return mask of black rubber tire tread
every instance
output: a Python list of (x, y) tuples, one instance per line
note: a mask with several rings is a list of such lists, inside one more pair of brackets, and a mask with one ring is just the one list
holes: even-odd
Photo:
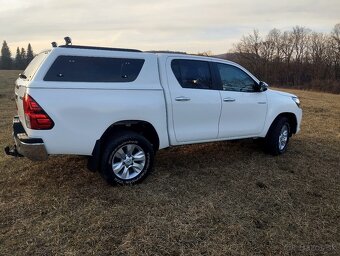
[[(119, 184), (122, 185), (130, 185), (138, 183), (142, 181), (149, 173), (153, 167), (154, 155), (154, 151), (152, 145), (146, 138), (139, 134), (135, 132), (131, 131), (123, 131), (115, 134), (108, 139), (104, 147), (102, 156), (101, 161), (101, 168), (100, 173), (103, 178), (111, 185)], [(139, 175), (129, 180), (123, 180), (116, 176), (112, 170), (111, 164), (111, 160), (116, 150), (117, 150), (125, 144), (131, 144), (129, 143), (135, 144), (139, 146), (144, 150), (146, 157), (146, 161), (145, 165), (143, 169)]]
[(279, 149), (278, 141), (281, 130), (283, 126), (283, 125), (287, 124), (289, 129), (289, 134), (290, 134), (290, 130), (290, 126), (288, 118), (284, 117), (279, 117), (281, 118), (276, 119), (271, 126), (265, 138), (264, 144), (266, 152), (271, 154), (275, 156), (278, 155), (282, 154), (286, 151), (289, 141), (290, 135), (288, 137), (288, 139), (286, 145), (283, 150)]

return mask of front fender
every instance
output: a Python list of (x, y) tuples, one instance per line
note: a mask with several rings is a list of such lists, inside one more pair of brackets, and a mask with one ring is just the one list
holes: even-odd
[(281, 115), (294, 115), (296, 122), (295, 133), (298, 133), (300, 131), (300, 127), (302, 116), (302, 109), (298, 107), (292, 99), (294, 95), (286, 94), (282, 94), (272, 90), (268, 90), (268, 107), (266, 121), (262, 132), (260, 137), (265, 137), (267, 133), (275, 119)]

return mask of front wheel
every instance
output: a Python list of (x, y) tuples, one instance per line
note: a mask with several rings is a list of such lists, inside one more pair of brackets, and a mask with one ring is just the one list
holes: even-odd
[(266, 149), (270, 154), (275, 155), (279, 155), (285, 152), (287, 148), (290, 136), (290, 126), (289, 121), (286, 117), (282, 117), (276, 120), (275, 120), (270, 129), (265, 139), (265, 145)]
[(104, 150), (102, 158), (101, 170), (101, 174), (106, 181), (110, 184), (116, 183), (125, 185), (139, 182), (146, 177), (152, 168), (154, 156), (153, 148), (149, 141), (139, 134), (134, 132), (123, 132), (125, 133), (120, 133), (111, 138)]

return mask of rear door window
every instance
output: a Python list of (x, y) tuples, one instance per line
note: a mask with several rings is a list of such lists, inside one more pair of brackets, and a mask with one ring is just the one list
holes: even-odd
[(133, 82), (138, 76), (144, 63), (144, 59), (133, 59), (117, 58), (95, 57), (73, 56), (59, 56), (52, 65), (44, 78), (45, 81), (77, 82)]
[(174, 59), (171, 63), (171, 67), (174, 74), (176, 78), (179, 83), (183, 88), (200, 89), (212, 89), (212, 79), (209, 62), (205, 61), (196, 60)]

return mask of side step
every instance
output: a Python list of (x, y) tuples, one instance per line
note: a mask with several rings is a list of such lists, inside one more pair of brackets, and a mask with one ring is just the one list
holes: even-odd
[(7, 146), (4, 148), (5, 154), (10, 156), (17, 157), (22, 157), (24, 156), (20, 154), (17, 150), (16, 145), (12, 146)]

